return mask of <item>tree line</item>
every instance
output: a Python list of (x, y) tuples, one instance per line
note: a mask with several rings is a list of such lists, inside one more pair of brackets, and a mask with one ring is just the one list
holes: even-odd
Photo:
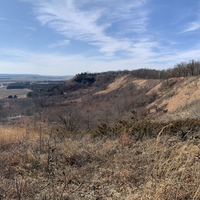
[(175, 65), (173, 69), (170, 69), (166, 72), (173, 77), (173, 76), (178, 77), (182, 77), (193, 76), (200, 75), (200, 62), (198, 59), (197, 61), (193, 59), (188, 62), (182, 62)]
[(131, 71), (132, 76), (139, 78), (150, 79), (166, 79), (174, 77), (180, 77), (195, 76), (200, 75), (200, 61), (197, 61), (193, 59), (188, 62), (181, 62), (177, 64), (172, 68), (162, 70), (148, 69), (144, 69), (144, 68)]
[(194, 60), (193, 58), (193, 60), (182, 62), (181, 62), (177, 64), (172, 68), (171, 68), (160, 70), (144, 68), (128, 71), (130, 70), (126, 70), (120, 71), (122, 70), (115, 71), (111, 71), (99, 73), (87, 73), (87, 72), (76, 75), (81, 81), (82, 82), (81, 78), (82, 79), (86, 79), (86, 77), (91, 79), (91, 77), (94, 78), (93, 81), (94, 82), (97, 75), (99, 75), (102, 77), (100, 78), (107, 77), (113, 77), (112, 80), (112, 81), (118, 76), (131, 74), (133, 77), (145, 79), (166, 79), (174, 77), (180, 77), (195, 76), (200, 75), (200, 61), (198, 60)]

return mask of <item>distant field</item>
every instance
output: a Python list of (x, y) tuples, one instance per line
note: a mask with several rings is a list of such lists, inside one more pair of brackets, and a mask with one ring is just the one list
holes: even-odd
[[(26, 89), (12, 89), (6, 90), (6, 87), (11, 83), (21, 82), (25, 82), (27, 81), (33, 83), (37, 83), (41, 84), (42, 83), (47, 84), (49, 81), (49, 83), (63, 81), (63, 82), (67, 81), (73, 77), (74, 76), (49, 76), (31, 75), (14, 75), (4, 74), (0, 74), (0, 98), (5, 98), (9, 96), (10, 95), (15, 96), (13, 95), (17, 95), (18, 98), (26, 98), (27, 93), (31, 91), (32, 90)], [(2, 86), (4, 87), (1, 87)]]
[(37, 75), (33, 76), (27, 75), (9, 75), (3, 76), (1, 73), (0, 76), (0, 83), (18, 82), (23, 82), (28, 81), (36, 83), (36, 82), (49, 81), (67, 81), (73, 77), (74, 76), (62, 76), (64, 77), (60, 76), (61, 77), (57, 76), (41, 76)]
[(13, 89), (7, 90), (6, 87), (2, 87), (1, 89), (0, 87), (0, 98), (5, 98), (9, 96), (10, 95), (15, 96), (13, 95), (17, 95), (18, 98), (26, 98), (26, 94), (32, 90), (26, 89)]

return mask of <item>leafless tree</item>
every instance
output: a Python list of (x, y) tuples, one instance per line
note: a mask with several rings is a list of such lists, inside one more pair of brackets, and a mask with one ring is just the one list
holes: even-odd
[(182, 75), (182, 67), (180, 63), (178, 64), (176, 64), (174, 68), (174, 73), (177, 75), (175, 76), (181, 77)]
[(187, 68), (190, 75), (193, 76), (194, 76), (195, 69), (196, 65), (196, 61), (194, 59), (192, 60), (187, 64)]

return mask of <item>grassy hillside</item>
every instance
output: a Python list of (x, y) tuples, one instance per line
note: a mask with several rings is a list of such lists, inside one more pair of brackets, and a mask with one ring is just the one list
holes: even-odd
[[(0, 170), (1, 174), (0, 185), (0, 199), (93, 199), (141, 199), (145, 200), (150, 199), (200, 199), (200, 177), (199, 168), (200, 155), (199, 80), (198, 76), (181, 78), (157, 79), (145, 79), (137, 78), (129, 73), (114, 73), (110, 80), (106, 74), (86, 74), (78, 75), (65, 84), (59, 85), (34, 98), (23, 100), (7, 100), (1, 103), (1, 111), (12, 112), (17, 115), (26, 104), (26, 113), (36, 112), (34, 116), (24, 117), (20, 120), (12, 122), (12, 125), (1, 125), (0, 130)], [(62, 89), (62, 94), (54, 92)], [(50, 96), (51, 91), (56, 95)]]

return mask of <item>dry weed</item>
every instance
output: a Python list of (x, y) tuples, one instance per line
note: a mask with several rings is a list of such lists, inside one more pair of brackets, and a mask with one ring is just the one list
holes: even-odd
[[(12, 143), (7, 143), (7, 148), (2, 148), (5, 141), (1, 140), (0, 165), (0, 199), (88, 199), (141, 199), (145, 200), (150, 199), (200, 199), (200, 138), (198, 138), (198, 132), (194, 133), (193, 137), (189, 137), (185, 140), (177, 134), (170, 136), (162, 133), (169, 127), (165, 127), (160, 133), (157, 138), (151, 138), (145, 135), (142, 140), (137, 141), (130, 135), (128, 130), (124, 131), (122, 135), (112, 138), (108, 135), (100, 136), (93, 138), (89, 134), (67, 137), (56, 134), (52, 131), (49, 135), (43, 134), (43, 130), (40, 130), (37, 137), (26, 137), (26, 130), (21, 134), (20, 141), (13, 132)], [(10, 127), (4, 127), (5, 131), (12, 132)]]

